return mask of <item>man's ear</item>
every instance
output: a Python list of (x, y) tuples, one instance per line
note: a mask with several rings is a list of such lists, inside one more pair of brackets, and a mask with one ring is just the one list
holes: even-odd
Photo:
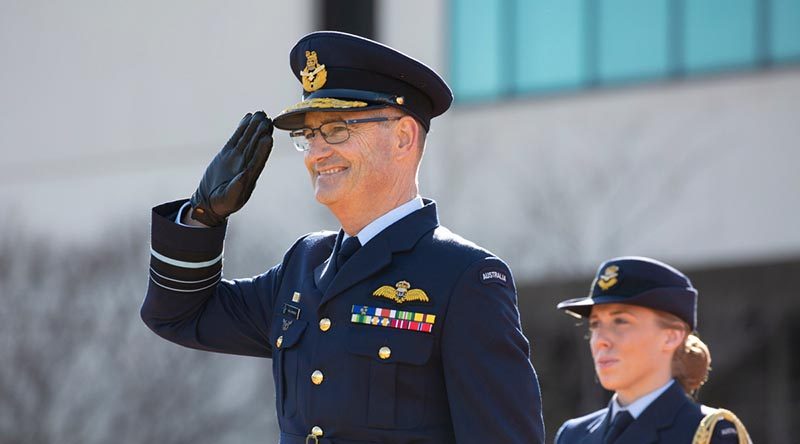
[(396, 148), (395, 155), (399, 158), (404, 158), (408, 156), (415, 156), (420, 147), (418, 147), (419, 133), (420, 129), (413, 117), (406, 115), (397, 121), (394, 127), (395, 139), (396, 140), (395, 147)]

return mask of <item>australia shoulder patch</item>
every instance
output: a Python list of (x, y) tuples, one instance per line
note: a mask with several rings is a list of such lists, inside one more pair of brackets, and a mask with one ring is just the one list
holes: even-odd
[(508, 286), (508, 280), (507, 271), (503, 269), (495, 267), (487, 267), (480, 270), (479, 276), (481, 283), (486, 284), (493, 284), (491, 283), (499, 284), (504, 286)]

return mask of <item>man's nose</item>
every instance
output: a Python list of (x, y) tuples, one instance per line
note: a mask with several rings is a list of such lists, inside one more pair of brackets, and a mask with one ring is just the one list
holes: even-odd
[(325, 141), (323, 137), (316, 133), (314, 137), (307, 139), (308, 143), (308, 149), (306, 152), (306, 156), (312, 160), (316, 160), (325, 158), (329, 156), (333, 151), (329, 143)]

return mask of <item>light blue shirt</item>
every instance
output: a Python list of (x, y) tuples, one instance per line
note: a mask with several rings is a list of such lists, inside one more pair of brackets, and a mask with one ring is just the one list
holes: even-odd
[[(361, 245), (363, 246), (382, 231), (401, 219), (419, 209), (423, 208), (424, 204), (421, 197), (417, 196), (411, 200), (401, 205), (379, 217), (367, 225), (356, 234)], [(343, 241), (350, 237), (347, 233), (344, 233)]]
[[(382, 231), (401, 219), (419, 209), (423, 208), (424, 204), (421, 197), (417, 196), (411, 200), (382, 215), (367, 225), (356, 235), (363, 246)], [(183, 211), (191, 204), (187, 201), (180, 209), (176, 217), (176, 222), (181, 225), (186, 226), (181, 222)], [(344, 233), (343, 241), (351, 236)]]
[(631, 414), (634, 419), (637, 419), (647, 407), (669, 388), (676, 381), (672, 378), (667, 384), (639, 398), (627, 406), (624, 407), (620, 405), (616, 394), (612, 397), (611, 408), (612, 410), (611, 421), (619, 411), (626, 410)]
[(182, 223), (182, 217), (185, 210), (191, 205), (191, 201), (186, 201), (181, 207), (178, 211), (176, 217), (175, 222), (180, 225), (185, 227), (196, 228), (204, 228), (206, 227), (201, 227), (189, 225)]

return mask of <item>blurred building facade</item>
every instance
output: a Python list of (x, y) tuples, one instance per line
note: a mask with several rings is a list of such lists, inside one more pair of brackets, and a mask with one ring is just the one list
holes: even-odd
[[(201, 1), (115, 3), (89, 0), (65, 4), (35, 1), (0, 4), (0, 49), (6, 68), (0, 71), (1, 110), (12, 118), (0, 119), (0, 197), (3, 223), (23, 226), (28, 234), (69, 251), (77, 244), (112, 243), (121, 230), (146, 228), (152, 204), (189, 196), (211, 158), (245, 112), (262, 108), (273, 114), (296, 100), (301, 92), (288, 67), (288, 51), (299, 37), (315, 29), (342, 29), (373, 37), (424, 61), (446, 76), (457, 98), (452, 110), (433, 122), (420, 179), (422, 193), (439, 201), (442, 223), (507, 259), (520, 285), (520, 308), (542, 381), (549, 437), (562, 420), (592, 410), (607, 400), (593, 379), (582, 330), (554, 310), (554, 301), (583, 294), (597, 263), (609, 257), (630, 254), (654, 256), (685, 270), (701, 290), (700, 330), (715, 354), (714, 374), (701, 400), (731, 408), (753, 427), (755, 442), (789, 442), (788, 420), (778, 413), (796, 408), (800, 363), (790, 350), (800, 303), (792, 287), (800, 261), (800, 176), (796, 172), (800, 159), (800, 0), (612, 1), (573, 0), (323, 1), (217, 3)], [(296, 237), (319, 228), (337, 229), (336, 221), (312, 199), (300, 154), (279, 133), (273, 154), (250, 204), (232, 220), (226, 254), (227, 277), (255, 275), (276, 262)], [(146, 255), (139, 254), (141, 287), (138, 294), (113, 293), (118, 297), (138, 298), (144, 293)], [(247, 375), (263, 367), (269, 385), (269, 365), (247, 361)], [(585, 361), (571, 373), (564, 370), (577, 356)], [(275, 427), (271, 411), (262, 412), (266, 425)], [(730, 330), (753, 332), (732, 339)], [(137, 248), (147, 248), (143, 230)]]
[(690, 274), (701, 293), (699, 330), (711, 348), (714, 360), (710, 382), (700, 394), (700, 401), (733, 409), (749, 424), (755, 442), (792, 442), (789, 412), (797, 410), (800, 362), (794, 355), (800, 297), (794, 289), (800, 263), (800, 216), (794, 203), (800, 196), (800, 177), (793, 171), (800, 162), (800, 129), (795, 121), (800, 112), (800, 2), (743, 0), (690, 2), (681, 0), (637, 1), (452, 1), (442, 10), (444, 61), (458, 102), (442, 136), (446, 159), (459, 158), (465, 168), (452, 168), (447, 203), (457, 199), (458, 222), (472, 219), (481, 229), (482, 242), (509, 258), (522, 282), (519, 299), (525, 329), (533, 341), (534, 360), (541, 374), (547, 426), (551, 434), (564, 419), (588, 413), (609, 400), (594, 378), (584, 328), (552, 313), (556, 301), (586, 294), (594, 266), (607, 257), (632, 254), (652, 256), (670, 262)]

